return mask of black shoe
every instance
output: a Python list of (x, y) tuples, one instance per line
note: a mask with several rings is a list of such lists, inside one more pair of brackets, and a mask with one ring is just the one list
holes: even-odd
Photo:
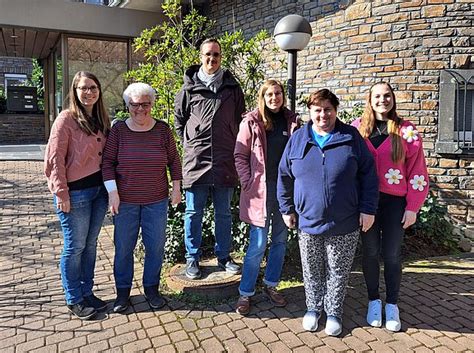
[(128, 309), (129, 305), (129, 299), (131, 288), (117, 288), (117, 297), (114, 303), (113, 310), (115, 313), (119, 313), (124, 311)]
[(83, 300), (82, 302), (75, 304), (71, 305), (67, 305), (69, 311), (77, 317), (82, 320), (87, 320), (91, 318), (97, 314), (97, 310), (92, 307), (87, 305), (85, 301)]
[(166, 303), (164, 299), (160, 294), (157, 288), (157, 286), (153, 286), (149, 287), (144, 287), (145, 298), (146, 298), (151, 308), (156, 309), (163, 307)]
[(185, 273), (186, 277), (187, 277), (194, 280), (194, 279), (198, 279), (201, 278), (201, 273), (199, 265), (199, 262), (196, 260), (188, 260), (186, 264), (186, 269)]
[(233, 274), (235, 275), (240, 273), (241, 271), (240, 266), (235, 263), (232, 259), (231, 257), (228, 257), (224, 259), (218, 259), (218, 267), (224, 270), (228, 273)]
[(92, 307), (98, 311), (105, 309), (107, 307), (107, 303), (104, 301), (98, 298), (93, 294), (89, 295), (91, 296), (87, 296), (83, 298), (88, 307)]

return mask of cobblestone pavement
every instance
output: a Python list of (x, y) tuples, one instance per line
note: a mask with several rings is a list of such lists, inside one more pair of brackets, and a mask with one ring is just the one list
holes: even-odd
[[(1, 161), (0, 169), (0, 352), (50, 352), (67, 351), (84, 352), (107, 351), (121, 352), (144, 351), (253, 352), (370, 351), (429, 352), (474, 351), (473, 305), (474, 301), (474, 259), (472, 255), (415, 262), (405, 266), (401, 292), (402, 332), (392, 333), (382, 328), (370, 328), (365, 322), (365, 290), (360, 272), (353, 272), (346, 300), (343, 334), (338, 338), (326, 336), (321, 326), (315, 334), (303, 331), (300, 323), (305, 310), (303, 289), (299, 287), (285, 290), (285, 294), (291, 303), (285, 308), (274, 308), (259, 294), (254, 302), (256, 307), (246, 319), (233, 312), (232, 303), (197, 307), (171, 299), (163, 309), (154, 311), (149, 308), (137, 283), (132, 293), (133, 305), (125, 315), (108, 312), (100, 314), (95, 320), (83, 322), (70, 316), (64, 302), (58, 268), (61, 245), (61, 236), (42, 172), (42, 162)], [(110, 222), (106, 222), (100, 238), (96, 271), (96, 295), (111, 302), (114, 297), (114, 286), (112, 273), (113, 247)], [(135, 278), (141, 278), (142, 267), (137, 262)]]

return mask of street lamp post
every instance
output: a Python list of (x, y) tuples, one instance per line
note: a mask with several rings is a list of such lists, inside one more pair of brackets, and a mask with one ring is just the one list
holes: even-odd
[(309, 41), (312, 35), (312, 30), (308, 21), (300, 15), (292, 14), (293, 15), (288, 15), (279, 20), (274, 30), (274, 37), (277, 44), (281, 49), (288, 52), (288, 93), (290, 108), (294, 113), (296, 106), (296, 76), (297, 52), (305, 48)]

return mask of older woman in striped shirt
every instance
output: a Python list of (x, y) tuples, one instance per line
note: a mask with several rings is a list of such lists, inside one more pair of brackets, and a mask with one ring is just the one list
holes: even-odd
[(176, 205), (181, 199), (180, 186), (182, 175), (180, 159), (171, 129), (165, 122), (151, 118), (151, 110), (156, 97), (152, 87), (143, 83), (131, 83), (122, 94), (130, 113), (130, 118), (116, 123), (112, 128), (105, 147), (103, 159), (103, 174), (105, 185), (109, 194), (109, 206), (114, 219), (114, 242), (115, 246), (114, 273), (117, 295), (113, 308), (114, 312), (122, 312), (128, 308), (133, 275), (133, 252), (137, 242), (138, 234), (140, 227), (145, 251), (143, 282), (145, 296), (151, 307), (155, 309), (164, 306), (165, 302), (159, 292), (160, 276), (166, 238), (165, 234), (169, 196), (168, 168), (172, 180), (171, 203)]

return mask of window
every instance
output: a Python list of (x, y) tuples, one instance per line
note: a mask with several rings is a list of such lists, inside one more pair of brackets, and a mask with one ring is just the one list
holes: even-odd
[(474, 153), (474, 141), (473, 137), (474, 125), (474, 69), (458, 70), (445, 70), (441, 72), (440, 79), (439, 118), (438, 135), (438, 139), (436, 143), (436, 151), (439, 153), (460, 154), (467, 153)]
[(5, 93), (7, 93), (9, 85), (10, 86), (25, 86), (27, 83), (27, 75), (25, 74), (5, 74), (5, 85), (4, 83), (5, 89)]

